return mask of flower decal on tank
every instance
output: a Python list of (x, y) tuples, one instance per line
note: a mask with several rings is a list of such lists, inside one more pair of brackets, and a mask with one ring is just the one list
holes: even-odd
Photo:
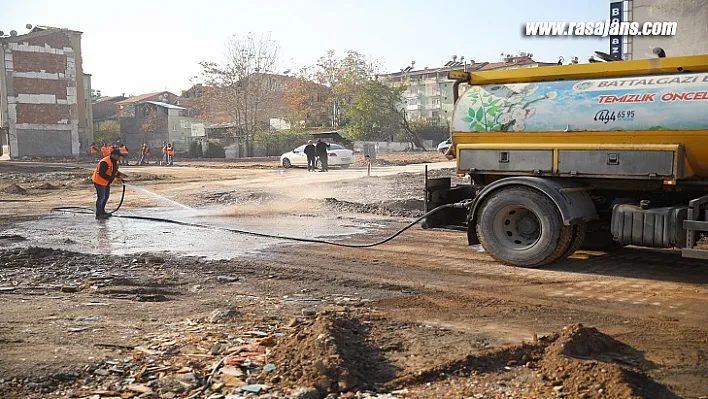
[(495, 86), (488, 91), (482, 90), (470, 90), (466, 96), (470, 105), (465, 116), (460, 119), (466, 124), (469, 131), (478, 132), (511, 131), (520, 132), (525, 130), (527, 120), (535, 116), (536, 109), (530, 106), (538, 101), (551, 100), (557, 98), (557, 92), (550, 91), (542, 95), (535, 95), (539, 88), (538, 84), (525, 84), (527, 85)]

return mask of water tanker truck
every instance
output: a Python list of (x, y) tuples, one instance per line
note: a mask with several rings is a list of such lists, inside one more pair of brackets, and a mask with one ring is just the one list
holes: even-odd
[(466, 230), (469, 245), (481, 244), (488, 254), (501, 263), (523, 267), (538, 267), (562, 260), (581, 248), (605, 250), (628, 245), (658, 248), (680, 248), (684, 257), (708, 259), (708, 251), (696, 246), (701, 233), (708, 230), (708, 56), (667, 57), (619, 62), (605, 56), (607, 62), (479, 72), (450, 71), (455, 99), (451, 130), (452, 145), (445, 156), (456, 160), (457, 176), (469, 176), (469, 184), (451, 185), (451, 178), (426, 178), (426, 209), (466, 201), (466, 207), (448, 208), (427, 217), (423, 226), (427, 228), (451, 227)]

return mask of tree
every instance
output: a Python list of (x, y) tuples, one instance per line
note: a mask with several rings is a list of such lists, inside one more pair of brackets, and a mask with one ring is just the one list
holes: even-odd
[(246, 148), (249, 155), (253, 153), (253, 146), (254, 138), (260, 127), (265, 116), (263, 111), (264, 105), (270, 102), (276, 89), (272, 76), (276, 69), (279, 55), (279, 46), (267, 36), (256, 35), (249, 33), (246, 37), (240, 38), (236, 36), (231, 37), (227, 43), (224, 63), (208, 62), (202, 62), (202, 76), (204, 80), (203, 100), (210, 104), (220, 103), (227, 114), (229, 121), (235, 125), (236, 133), (245, 140)]
[(96, 144), (103, 143), (112, 143), (120, 139), (120, 126), (118, 122), (114, 121), (107, 121), (99, 126), (94, 132), (94, 140)]
[(403, 86), (391, 88), (376, 80), (369, 80), (363, 84), (360, 90), (356, 93), (356, 97), (346, 113), (350, 121), (345, 130), (354, 137), (366, 140), (390, 140), (401, 134), (408, 138), (416, 147), (425, 150), (424, 144), (408, 120), (404, 108), (400, 105), (404, 104), (403, 93), (407, 87)]
[(357, 92), (365, 82), (374, 79), (379, 69), (378, 61), (373, 60), (353, 50), (349, 50), (343, 58), (338, 59), (334, 50), (328, 50), (326, 54), (318, 60), (315, 75), (317, 82), (330, 88), (332, 92), (328, 101), (332, 126), (343, 126), (343, 117), (346, 113), (346, 109), (352, 101)]
[(330, 96), (331, 92), (328, 88), (313, 81), (313, 77), (308, 68), (303, 68), (295, 79), (288, 81), (284, 101), (288, 109), (288, 118), (296, 124), (304, 119), (305, 127), (312, 126), (313, 123), (322, 120), (321, 116), (328, 114), (327, 100)]
[(152, 106), (147, 106), (146, 104), (145, 109), (145, 118), (141, 126), (143, 132), (147, 134), (156, 132), (158, 127), (158, 119), (157, 114), (156, 107)]

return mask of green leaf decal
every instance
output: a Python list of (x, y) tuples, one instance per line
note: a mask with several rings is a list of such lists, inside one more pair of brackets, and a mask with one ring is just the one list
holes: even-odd
[(484, 112), (482, 107), (481, 107), (477, 110), (476, 115), (476, 119), (481, 122), (483, 120), (484, 116)]

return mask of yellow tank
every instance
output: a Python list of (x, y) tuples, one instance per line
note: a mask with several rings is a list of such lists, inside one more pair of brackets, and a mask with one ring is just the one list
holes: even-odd
[[(670, 177), (676, 179), (708, 179), (708, 55), (652, 59), (468, 73), (452, 72), (449, 77), (471, 85), (456, 100), (452, 121), (452, 145), (449, 158), (458, 158), (458, 169), (462, 173), (477, 167), (474, 160), (460, 160), (460, 150), (471, 154), (476, 150), (507, 150), (546, 151), (551, 154), (548, 175), (563, 175), (563, 155), (583, 151), (624, 151), (628, 154), (639, 151), (643, 154), (663, 152), (672, 154), (675, 166)], [(633, 158), (631, 162), (638, 163), (639, 159)]]

